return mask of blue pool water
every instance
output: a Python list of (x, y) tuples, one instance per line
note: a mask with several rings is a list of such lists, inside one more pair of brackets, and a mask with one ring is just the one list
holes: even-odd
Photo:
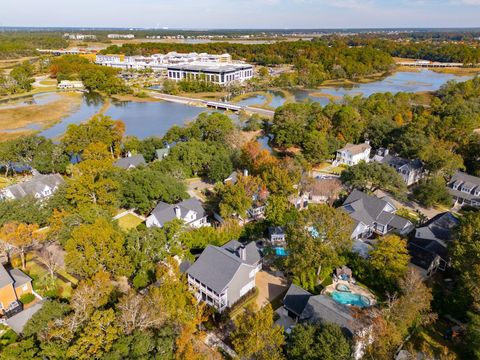
[(342, 292), (334, 291), (331, 295), (333, 299), (337, 302), (341, 304), (348, 305), (352, 305), (360, 307), (366, 307), (370, 306), (370, 300), (366, 297), (362, 295), (352, 293), (348, 292)]
[(286, 250), (284, 248), (280, 247), (275, 247), (274, 250), (275, 250), (275, 254), (278, 256), (286, 256), (288, 255)]

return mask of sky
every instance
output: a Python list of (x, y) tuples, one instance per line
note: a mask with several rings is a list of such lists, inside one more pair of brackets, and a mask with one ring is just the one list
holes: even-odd
[(440, 27), (480, 27), (480, 0), (0, 0), (0, 26), (77, 27), (141, 27), (152, 28), (156, 27), (209, 29), (218, 28), (254, 28), (258, 29), (309, 28), (321, 29), (332, 28), (374, 28), (419, 27), (423, 28)]

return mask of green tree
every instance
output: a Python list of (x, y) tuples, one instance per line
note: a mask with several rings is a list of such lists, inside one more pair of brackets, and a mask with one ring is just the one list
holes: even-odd
[(260, 360), (283, 359), (282, 348), (285, 341), (283, 333), (283, 328), (274, 324), (273, 317), (273, 311), (270, 305), (268, 305), (257, 311), (252, 306), (248, 307), (245, 312), (238, 316), (234, 320), (235, 330), (232, 334), (232, 342), (238, 355), (243, 358), (254, 358)]
[(370, 253), (370, 259), (369, 263), (371, 267), (376, 273), (376, 277), (382, 279), (381, 283), (385, 283), (385, 288), (390, 288), (395, 287), (400, 277), (406, 272), (410, 260), (410, 256), (407, 249), (407, 245), (406, 241), (396, 235), (388, 235), (378, 239), (374, 246), (374, 248)]
[(85, 276), (91, 276), (101, 270), (106, 270), (116, 275), (130, 275), (132, 269), (132, 265), (130, 259), (126, 254), (125, 245), (125, 241), (122, 234), (113, 226), (111, 222), (104, 218), (98, 218), (93, 224), (84, 224), (77, 227), (72, 231), (71, 237), (67, 242), (65, 248), (66, 252), (65, 261), (67, 265), (74, 273)]
[(54, 300), (48, 300), (43, 303), (42, 308), (31, 317), (25, 325), (23, 332), (23, 336), (28, 337), (35, 335), (39, 335), (47, 329), (49, 322), (61, 318), (69, 312), (70, 308), (67, 304)]
[(435, 205), (443, 205), (450, 206), (452, 203), (452, 198), (447, 189), (445, 181), (443, 177), (437, 176), (431, 177), (433, 178), (422, 179), (418, 185), (414, 188), (413, 193), (417, 201), (422, 205), (426, 207), (431, 207)]
[(452, 176), (458, 169), (464, 169), (463, 158), (459, 155), (454, 153), (453, 149), (456, 144), (443, 141), (431, 141), (425, 145), (420, 153), (420, 159), (424, 161), (425, 167), (430, 174), (435, 175)]
[(322, 278), (331, 272), (333, 268), (341, 264), (341, 254), (351, 248), (351, 233), (353, 226), (352, 221), (348, 215), (342, 211), (331, 207), (327, 205), (320, 205), (318, 206), (311, 206), (306, 210), (299, 213), (295, 222), (288, 224), (286, 230), (288, 240), (287, 247), (289, 255), (287, 259), (287, 266), (295, 277), (296, 281), (306, 288), (313, 288), (316, 284), (318, 277)]
[(285, 225), (288, 214), (287, 214), (289, 209), (291, 205), (286, 197), (281, 195), (272, 195), (269, 196), (265, 210), (265, 218), (273, 225)]
[(302, 324), (295, 327), (287, 341), (287, 358), (293, 360), (351, 360), (351, 342), (345, 336), (339, 326), (331, 323), (319, 324)]
[(406, 193), (406, 185), (401, 176), (392, 168), (387, 165), (374, 162), (366, 163), (361, 161), (359, 164), (350, 167), (341, 173), (341, 181), (348, 186), (352, 188), (356, 188), (360, 190), (366, 190), (370, 192), (374, 192), (380, 189), (401, 197)]

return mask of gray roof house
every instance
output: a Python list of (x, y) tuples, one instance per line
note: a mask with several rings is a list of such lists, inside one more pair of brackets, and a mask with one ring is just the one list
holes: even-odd
[(349, 336), (354, 338), (355, 341), (353, 355), (356, 360), (362, 357), (365, 345), (361, 339), (354, 336), (359, 335), (367, 331), (368, 326), (359, 319), (354, 313), (352, 307), (338, 303), (330, 297), (326, 295), (314, 295), (300, 287), (292, 284), (288, 290), (283, 300), (283, 307), (287, 312), (288, 316), (300, 323), (304, 322), (313, 323), (323, 322), (336, 324)]
[(463, 172), (457, 171), (451, 179), (448, 184), (448, 190), (454, 199), (456, 204), (463, 205), (468, 205), (478, 207), (480, 207), (480, 177), (470, 175)]
[(159, 149), (158, 149), (155, 151), (156, 157), (158, 160), (162, 160), (166, 158), (169, 155), (170, 151), (170, 147), (168, 144), (167, 147)]
[(202, 253), (195, 262), (187, 271), (189, 288), (194, 292), (197, 300), (202, 301), (215, 308), (220, 312), (233, 305), (243, 296), (255, 287), (255, 277), (261, 266), (259, 254), (254, 243), (242, 245), (234, 240), (221, 247), (209, 245)]
[(408, 220), (395, 214), (396, 208), (388, 198), (378, 198), (357, 190), (353, 190), (347, 198), (341, 208), (354, 220), (354, 228), (352, 235), (352, 239), (367, 238), (376, 233), (379, 235), (385, 235), (391, 232), (395, 232), (401, 235), (406, 235), (414, 228), (413, 224)]
[(403, 179), (407, 186), (413, 185), (423, 178), (424, 172), (423, 163), (418, 159), (408, 159), (396, 156), (390, 154), (388, 149), (382, 148), (377, 151), (372, 160), (380, 163), (385, 164), (395, 169), (397, 172)]
[(270, 243), (273, 245), (285, 245), (286, 243), (286, 235), (285, 228), (281, 226), (274, 226), (269, 228), (268, 230), (270, 238)]
[(140, 166), (145, 166), (146, 162), (142, 154), (131, 156), (130, 156), (120, 159), (114, 163), (114, 167), (115, 166), (119, 168), (126, 169), (136, 168)]
[(150, 227), (154, 226), (161, 227), (166, 223), (175, 219), (179, 219), (184, 221), (187, 225), (196, 228), (210, 225), (207, 221), (207, 215), (200, 201), (195, 198), (191, 198), (173, 205), (163, 202), (159, 202), (155, 208), (147, 218), (146, 221), (146, 226)]
[(428, 221), (422, 226), (416, 229), (414, 237), (408, 243), (408, 249), (411, 256), (411, 263), (419, 269), (422, 274), (427, 278), (439, 270), (444, 271), (449, 263), (448, 252), (447, 248), (453, 239), (454, 230), (460, 223), (459, 219), (449, 212), (445, 212), (437, 215)]
[(63, 177), (59, 174), (55, 174), (43, 175), (39, 174), (34, 176), (29, 180), (22, 183), (16, 184), (0, 189), (0, 199), (20, 199), (27, 196), (31, 196), (40, 199), (49, 198), (58, 188), (58, 187), (64, 183)]

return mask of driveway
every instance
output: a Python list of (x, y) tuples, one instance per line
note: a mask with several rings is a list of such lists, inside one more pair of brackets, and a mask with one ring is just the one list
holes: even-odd
[(287, 291), (288, 287), (288, 283), (287, 279), (283, 276), (276, 275), (272, 273), (263, 270), (256, 274), (256, 285), (259, 290), (259, 293), (257, 297), (256, 302), (259, 308), (260, 308), (271, 302), (280, 296)]

